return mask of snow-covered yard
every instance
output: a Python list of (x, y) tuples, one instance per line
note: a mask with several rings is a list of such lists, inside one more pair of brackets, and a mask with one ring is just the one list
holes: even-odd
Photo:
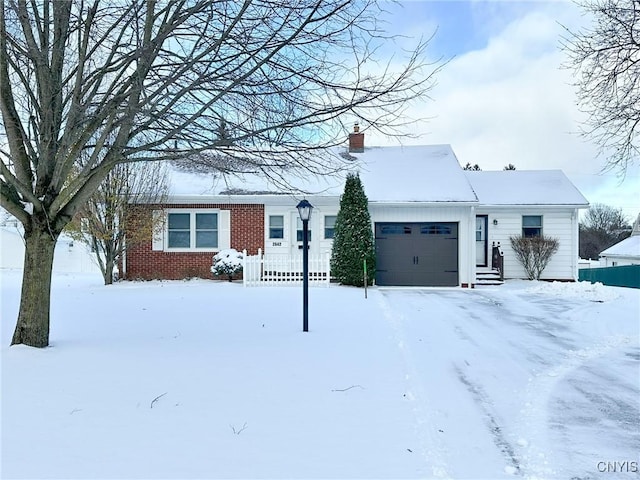
[(640, 443), (640, 291), (585, 284), (550, 284), (518, 281), (484, 289), (371, 289), (365, 301), (362, 290), (334, 286), (310, 290), (310, 332), (302, 333), (300, 288), (246, 288), (234, 283), (206, 281), (123, 283), (104, 288), (99, 275), (59, 274), (54, 277), (51, 347), (43, 350), (9, 346), (18, 308), (20, 270), (1, 270), (2, 437), (1, 478), (474, 478), (587, 479), (638, 478)]

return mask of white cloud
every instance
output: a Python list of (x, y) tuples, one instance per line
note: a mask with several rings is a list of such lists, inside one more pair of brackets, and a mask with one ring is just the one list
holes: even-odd
[[(571, 71), (560, 67), (566, 59), (558, 44), (565, 25), (574, 26), (581, 21), (580, 13), (572, 3), (556, 3), (533, 4), (533, 9), (514, 19), (489, 39), (484, 48), (462, 54), (452, 60), (438, 76), (438, 84), (431, 93), (433, 100), (414, 106), (408, 113), (415, 118), (431, 117), (431, 121), (418, 123), (414, 133), (422, 134), (422, 138), (402, 141), (407, 144), (450, 143), (462, 163), (476, 163), (486, 170), (496, 170), (512, 162), (519, 169), (562, 169), (592, 203), (599, 202), (623, 208), (626, 214), (635, 217), (640, 209), (640, 168), (630, 167), (623, 182), (612, 172), (600, 174), (606, 159), (599, 157), (595, 146), (577, 134), (582, 116), (575, 104), (575, 91)], [(368, 144), (391, 144), (397, 141), (372, 136)]]

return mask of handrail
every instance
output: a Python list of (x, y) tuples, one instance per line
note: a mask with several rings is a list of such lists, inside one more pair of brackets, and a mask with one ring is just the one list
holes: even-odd
[(504, 282), (504, 254), (500, 247), (500, 242), (496, 243), (497, 242), (492, 242), (492, 269), (498, 270), (500, 276), (500, 280)]

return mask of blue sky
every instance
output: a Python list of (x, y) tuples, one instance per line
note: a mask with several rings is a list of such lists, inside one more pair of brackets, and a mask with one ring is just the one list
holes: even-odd
[(502, 20), (503, 16), (495, 13), (497, 4), (500, 9), (509, 11), (513, 9), (511, 4), (503, 2), (479, 6), (478, 2), (462, 1), (408, 1), (386, 6), (393, 16), (395, 25), (400, 31), (405, 24), (409, 29), (424, 28), (424, 35), (428, 36), (435, 31), (436, 35), (431, 43), (432, 49), (436, 55), (441, 55), (447, 58), (472, 50), (483, 47), (491, 33), (492, 26), (497, 29), (504, 27)]
[[(591, 203), (603, 203), (622, 209), (631, 221), (640, 213), (640, 165), (630, 168), (623, 180), (614, 172), (602, 172), (606, 157), (598, 157), (597, 147), (578, 134), (583, 115), (576, 106), (573, 72), (561, 66), (567, 60), (559, 45), (564, 26), (575, 28), (587, 20), (573, 2), (563, 0), (549, 1), (481, 1), (423, 1), (384, 3), (389, 13), (387, 31), (410, 38), (401, 42), (409, 45), (421, 36), (426, 38), (437, 32), (427, 49), (432, 59), (451, 59), (437, 77), (437, 84), (430, 93), (431, 98), (414, 104), (406, 113), (414, 118), (431, 118), (415, 125), (410, 133), (421, 135), (418, 139), (402, 140), (403, 144), (451, 143), (461, 163), (477, 163), (485, 170), (497, 170), (512, 162), (519, 169), (562, 169)], [(373, 136), (367, 138), (369, 145), (397, 144), (396, 140)]]

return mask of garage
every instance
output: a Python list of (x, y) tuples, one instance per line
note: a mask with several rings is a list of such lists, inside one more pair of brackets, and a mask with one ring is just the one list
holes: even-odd
[(427, 223), (375, 223), (376, 274), (376, 284), (382, 286), (459, 286), (458, 267), (458, 224), (451, 222), (429, 222)]

